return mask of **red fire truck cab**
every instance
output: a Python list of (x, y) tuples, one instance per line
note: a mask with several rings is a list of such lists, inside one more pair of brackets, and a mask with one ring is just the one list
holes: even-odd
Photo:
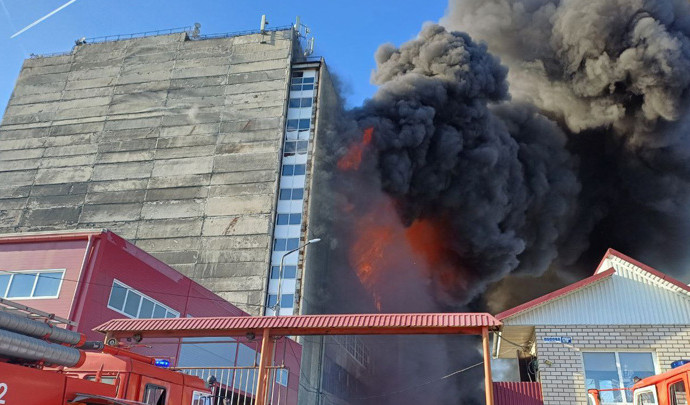
[(0, 405), (60, 405), (73, 404), (126, 405), (139, 404), (162, 405), (209, 405), (211, 393), (201, 379), (156, 366), (125, 355), (115, 355), (104, 353), (86, 353), (86, 357), (82, 365), (75, 367), (63, 367), (51, 369), (42, 369), (21, 365), (0, 362)]
[[(670, 371), (657, 375), (648, 377), (637, 382), (632, 388), (633, 405), (688, 405), (687, 391), (690, 383), (690, 361), (682, 360), (683, 361), (674, 362)], [(602, 390), (590, 389), (588, 392), (588, 404), (595, 405), (600, 405), (600, 393), (607, 390)]]

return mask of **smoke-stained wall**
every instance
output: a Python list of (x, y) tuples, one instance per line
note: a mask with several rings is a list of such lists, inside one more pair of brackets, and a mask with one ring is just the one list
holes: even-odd
[(260, 314), (266, 282), (284, 122), (293, 40), (291, 30), (252, 35), (190, 41), (184, 33), (77, 46), (67, 55), (26, 59), (0, 128), (0, 233), (83, 228), (109, 228), (250, 313)]

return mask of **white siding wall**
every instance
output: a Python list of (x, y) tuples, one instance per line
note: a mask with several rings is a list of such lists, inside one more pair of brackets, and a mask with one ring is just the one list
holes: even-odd
[(686, 295), (659, 286), (651, 281), (621, 277), (617, 274), (556, 300), (504, 320), (505, 325), (557, 325), (590, 324), (601, 325), (650, 324), (668, 325), (675, 324), (690, 324), (690, 298)]

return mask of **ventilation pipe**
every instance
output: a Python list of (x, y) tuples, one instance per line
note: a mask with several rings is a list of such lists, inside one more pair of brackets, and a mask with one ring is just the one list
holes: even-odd
[(53, 342), (78, 346), (84, 344), (86, 340), (86, 336), (80, 333), (53, 326), (49, 324), (0, 310), (0, 329), (3, 329), (21, 334), (43, 339), (47, 339)]
[(77, 349), (47, 342), (39, 339), (0, 329), (0, 356), (31, 361), (41, 361), (46, 364), (71, 367), (83, 365), (85, 359), (85, 353)]

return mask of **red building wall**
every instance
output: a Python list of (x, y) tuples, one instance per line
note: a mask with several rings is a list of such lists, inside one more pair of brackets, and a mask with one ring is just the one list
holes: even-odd
[(17, 271), (34, 270), (65, 269), (65, 274), (59, 292), (59, 298), (36, 298), (19, 300), (15, 301), (34, 308), (51, 313), (64, 318), (70, 318), (72, 304), (81, 274), (81, 268), (87, 243), (86, 237), (80, 240), (52, 241), (39, 241), (23, 243), (3, 243), (0, 239), (0, 271)]

